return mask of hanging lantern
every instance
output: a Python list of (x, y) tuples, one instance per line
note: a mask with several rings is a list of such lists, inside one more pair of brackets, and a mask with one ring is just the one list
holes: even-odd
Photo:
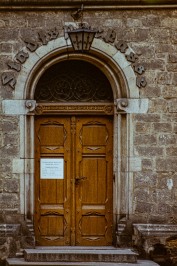
[(67, 32), (71, 42), (72, 46), (75, 51), (81, 52), (85, 51), (89, 51), (95, 36), (96, 32), (97, 32), (96, 30), (92, 30), (88, 28), (85, 28), (82, 23), (81, 28), (77, 29), (71, 30)]

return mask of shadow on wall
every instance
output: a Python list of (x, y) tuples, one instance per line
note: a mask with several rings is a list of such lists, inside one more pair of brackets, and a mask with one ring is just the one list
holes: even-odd
[(155, 243), (154, 248), (151, 252), (150, 250), (150, 259), (157, 263), (161, 266), (171, 266), (173, 265), (171, 260), (169, 256), (167, 248), (162, 244), (156, 244)]
[(150, 259), (151, 259), (157, 263), (161, 266), (177, 266), (177, 236), (173, 236), (173, 237), (168, 238), (165, 245), (161, 244), (155, 244), (154, 247), (153, 251), (150, 252)]

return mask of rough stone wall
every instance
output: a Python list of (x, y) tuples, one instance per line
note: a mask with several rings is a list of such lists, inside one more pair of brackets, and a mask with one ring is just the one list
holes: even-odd
[(18, 213), (19, 211), (19, 179), (18, 175), (14, 174), (12, 174), (12, 159), (18, 156), (19, 148), (19, 121), (18, 117), (3, 116), (1, 123), (1, 159), (1, 165), (0, 170), (1, 174), (0, 181), (0, 207), (1, 211), (0, 220), (1, 222), (5, 220), (4, 213), (6, 211), (10, 214)]
[(134, 188), (135, 212), (138, 217), (142, 217), (147, 222), (177, 223), (177, 214), (176, 210), (177, 206), (177, 177), (176, 173), (177, 167), (176, 161), (177, 149), (177, 138), (176, 134), (177, 110), (176, 106), (177, 88), (177, 58), (176, 54), (177, 44), (177, 28), (176, 24), (177, 18), (177, 11), (160, 10), (160, 12), (154, 11), (144, 13), (141, 18), (136, 17), (132, 17), (132, 26), (135, 26), (134, 30), (138, 30), (142, 32), (136, 42), (131, 40), (131, 44), (135, 51), (139, 54), (141, 59), (146, 66), (147, 87), (140, 89), (140, 97), (149, 98), (149, 109), (148, 114), (138, 114), (134, 116), (134, 133), (135, 154), (142, 158), (142, 171), (134, 174)]
[[(151, 223), (177, 223), (177, 162), (176, 158), (177, 152), (177, 57), (177, 10), (173, 9), (169, 10), (167, 9), (155, 10), (145, 10), (89, 11), (84, 11), (84, 21), (86, 21), (93, 27), (99, 27), (106, 32), (110, 28), (115, 30), (117, 40), (125, 40), (129, 45), (137, 54), (141, 62), (146, 68), (146, 74), (147, 86), (140, 89), (140, 98), (149, 98), (149, 109), (147, 114), (134, 114), (132, 131), (134, 136), (134, 155), (142, 159), (142, 169), (134, 173), (134, 184), (133, 199), (134, 212), (133, 221), (140, 223), (144, 222)], [(19, 51), (25, 46), (23, 40), (24, 38), (29, 37), (33, 39), (38, 39), (38, 32), (41, 30), (47, 30), (53, 28), (54, 26), (58, 28), (61, 36), (63, 35), (63, 28), (64, 22), (72, 22), (71, 11), (29, 12), (25, 11), (11, 12), (4, 12), (0, 11), (0, 74), (8, 70), (7, 62), (12, 60)], [(20, 121), (18, 116), (4, 116), (1, 109), (0, 132), (0, 155), (1, 159), (0, 168), (0, 223), (13, 223), (20, 211), (20, 176), (17, 174), (13, 174), (13, 158), (19, 158), (19, 147)], [(3, 86), (0, 83), (0, 99), (13, 99), (14, 90), (8, 86)]]

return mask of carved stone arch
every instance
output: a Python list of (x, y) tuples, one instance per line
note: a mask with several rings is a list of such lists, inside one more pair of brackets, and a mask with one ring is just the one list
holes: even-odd
[(133, 162), (130, 158), (136, 159), (133, 155), (133, 137), (131, 128), (132, 124), (132, 114), (123, 109), (119, 110), (117, 102), (120, 98), (133, 99), (139, 99), (139, 90), (136, 85), (136, 77), (131, 65), (126, 59), (126, 56), (120, 52), (113, 46), (99, 39), (94, 40), (91, 50), (87, 53), (74, 53), (70, 44), (67, 44), (65, 39), (62, 37), (48, 43), (46, 46), (39, 47), (35, 52), (31, 53), (28, 59), (23, 65), (17, 80), (14, 98), (18, 102), (22, 102), (26, 101), (26, 107), (28, 111), (20, 116), (21, 131), (20, 136), (20, 157), (19, 162), (14, 161), (14, 165), (22, 165), (21, 176), (20, 183), (21, 181), (21, 214), (23, 214), (29, 219), (33, 220), (34, 208), (34, 121), (33, 104), (35, 88), (40, 78), (50, 67), (59, 62), (67, 60), (82, 60), (90, 63), (99, 68), (109, 81), (112, 89), (115, 106), (114, 111), (114, 149), (113, 154), (115, 183), (114, 181), (114, 204), (113, 208), (114, 216), (114, 227), (116, 232), (119, 218), (124, 216), (128, 217), (133, 213), (132, 201), (133, 197), (132, 193), (133, 189), (133, 172), (132, 168)]
[(107, 77), (110, 82), (113, 91), (114, 99), (121, 98), (139, 98), (139, 90), (136, 84), (136, 76), (134, 72), (130, 62), (128, 62), (124, 54), (119, 51), (113, 46), (104, 42), (104, 41), (99, 39), (95, 39), (92, 45), (91, 51), (87, 54), (82, 54), (74, 53), (72, 49), (70, 44), (68, 44), (64, 38), (60, 37), (58, 39), (51, 41), (45, 46), (44, 45), (38, 48), (35, 52), (31, 53), (27, 61), (23, 64), (22, 69), (17, 79), (15, 94), (14, 95), (15, 99), (34, 99), (34, 91), (37, 83), (40, 77), (45, 71), (48, 68), (54, 64), (60, 61), (70, 59), (84, 60), (90, 62), (102, 70), (102, 71)]

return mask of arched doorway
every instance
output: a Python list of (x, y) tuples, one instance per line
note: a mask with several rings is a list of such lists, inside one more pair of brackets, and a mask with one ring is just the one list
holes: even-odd
[[(136, 77), (129, 62), (127, 62), (126, 56), (117, 51), (115, 47), (98, 39), (95, 40), (89, 53), (76, 53), (68, 47), (63, 37), (61, 37), (56, 40), (50, 42), (50, 45), (42, 46), (37, 49), (24, 64), (18, 78), (15, 91), (13, 105), (16, 103), (16, 111), (19, 115), (20, 119), (20, 158), (14, 160), (14, 165), (18, 165), (18, 174), (20, 170), (20, 212), (25, 218), (29, 227), (33, 229), (35, 212), (34, 203), (35, 178), (34, 167), (35, 156), (34, 151), (35, 134), (34, 125), (36, 114), (44, 116), (46, 113), (49, 118), (49, 114), (56, 115), (76, 114), (85, 113), (96, 114), (114, 116), (113, 137), (114, 137), (113, 154), (113, 223), (114, 246), (119, 241), (118, 237), (118, 226), (120, 219), (127, 220), (133, 215), (133, 172), (136, 165), (132, 147), (133, 147), (133, 132), (132, 130), (133, 114), (120, 106), (122, 101), (128, 99), (134, 107), (134, 98), (139, 99), (139, 90), (136, 85)], [(46, 69), (49, 69), (56, 64), (67, 60), (80, 60), (89, 62), (102, 71), (109, 81), (113, 93), (114, 103), (92, 102), (86, 102), (75, 105), (71, 102), (66, 104), (62, 102), (55, 104), (55, 102), (40, 102), (36, 103), (34, 96), (38, 82), (41, 76), (46, 76)], [(5, 111), (6, 114), (14, 114), (14, 110), (11, 100), (4, 101)]]
[(53, 246), (58, 245), (76, 245), (95, 246), (112, 245), (113, 240), (113, 116), (113, 95), (111, 86), (106, 76), (94, 65), (85, 61), (79, 60), (69, 60), (59, 62), (51, 67), (42, 75), (37, 84), (34, 97), (38, 104), (38, 114), (35, 119), (35, 223), (36, 245), (49, 245)]

